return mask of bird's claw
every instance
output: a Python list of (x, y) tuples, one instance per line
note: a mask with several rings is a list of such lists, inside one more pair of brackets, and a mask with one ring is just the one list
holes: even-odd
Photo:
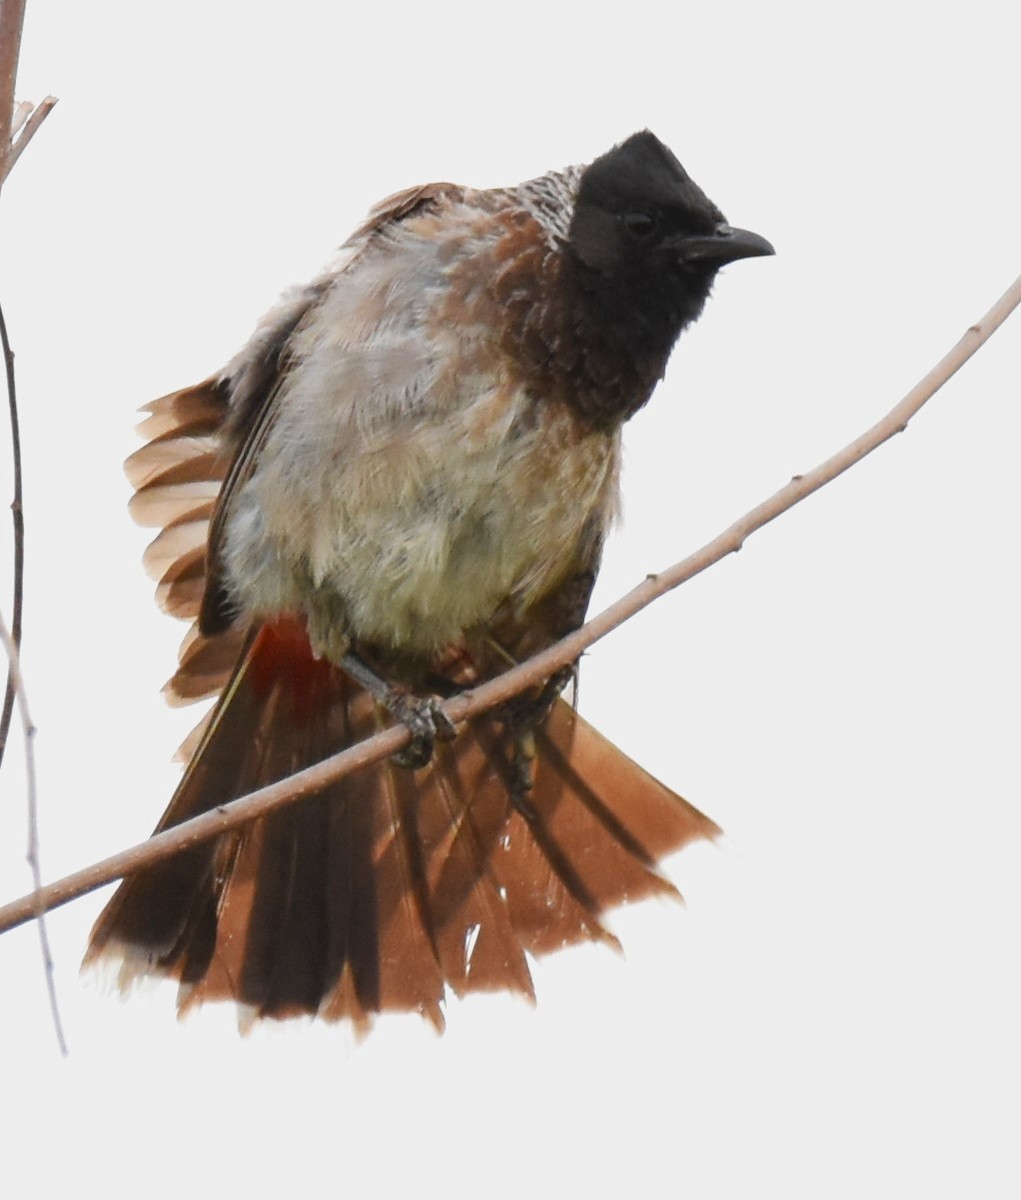
[(431, 759), (435, 741), (450, 741), (455, 735), (455, 727), (443, 710), (439, 701), (433, 697), (419, 697), (406, 695), (395, 696), (390, 710), (411, 731), (412, 737), (407, 746), (392, 756), (394, 762), (403, 767), (417, 769), (427, 765)]

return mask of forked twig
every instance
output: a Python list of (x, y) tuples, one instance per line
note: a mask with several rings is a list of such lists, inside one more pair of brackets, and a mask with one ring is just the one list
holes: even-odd
[(15, 104), (14, 95), (25, 11), (26, 0), (1, 0), (0, 5), (0, 188), (8, 176), (13, 166), (57, 101), (55, 97), (49, 95), (35, 108), (26, 102)]
[[(30, 114), (25, 122), (24, 118), (19, 124), (21, 132), (11, 146), (5, 160), (0, 180), (0, 186), (5, 181), (14, 165), (43, 122), (57, 102), (56, 96), (48, 95), (33, 109), (29, 106)], [(11, 133), (15, 132), (13, 124)], [(23, 103), (18, 109), (24, 108)]]
[[(34, 898), (47, 989), (54, 1028), (61, 1054), (68, 1054), (57, 1002), (51, 953), (43, 915), (46, 910), (41, 893), (42, 882), (39, 861), (37, 800), (33, 746), (35, 729), (30, 720), (19, 664), (22, 629), (24, 565), (24, 535), (21, 448), (15, 384), (14, 359), (3, 314), (0, 309), (0, 330), (9, 404), (13, 460), (14, 495), (11, 507), (14, 527), (14, 588), (11, 631), (0, 619), (0, 638), (6, 649), (9, 663), (6, 689), (0, 720), (0, 761), (1, 765), (16, 697), (20, 707), (25, 739), (29, 841), (27, 855), (35, 887)], [(0, 188), (14, 165), (57, 101), (49, 95), (37, 108), (26, 102), (15, 104), (14, 97), (26, 0), (0, 0)]]
[(0, 4), (0, 185), (7, 174), (14, 115), (14, 95), (23, 25), (26, 0), (3, 0)]
[[(741, 518), (706, 546), (664, 571), (650, 577), (573, 634), (502, 675), (443, 704), (444, 711), (455, 724), (486, 711), (552, 675), (559, 668), (577, 660), (588, 647), (656, 599), (741, 547), (748, 536), (848, 469), (905, 427), (918, 410), (979, 348), (1021, 302), (1020, 276), (980, 321), (969, 328), (952, 350), (876, 425), (807, 474), (796, 476), (784, 487)], [(41, 889), (37, 896), (27, 896), (0, 907), (0, 933), (35, 916), (40, 899), (46, 909), (54, 908), (112, 881), (235, 828), (288, 803), (317, 792), (355, 770), (386, 758), (408, 744), (410, 733), (397, 725), (313, 766), (156, 835), (141, 844), (92, 865)]]

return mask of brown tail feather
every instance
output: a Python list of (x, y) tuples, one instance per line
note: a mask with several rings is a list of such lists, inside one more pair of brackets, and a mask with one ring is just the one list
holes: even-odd
[[(493, 717), (476, 719), (451, 743), (439, 744), (431, 765), (413, 774), (386, 761), (209, 844), (197, 847), (124, 881), (96, 923), (85, 962), (119, 961), (122, 987), (147, 972), (180, 980), (180, 1011), (209, 1000), (234, 1000), (249, 1018), (313, 1014), (366, 1027), (379, 1011), (417, 1011), (442, 1029), (445, 985), (457, 994), (498, 989), (533, 996), (527, 958), (582, 940), (615, 941), (598, 920), (609, 907), (674, 889), (656, 871), (657, 860), (695, 838), (715, 835), (714, 824), (635, 765), (560, 701), (537, 736), (538, 764), (527, 802), (514, 804), (507, 782), (510, 766), (501, 726)], [(252, 634), (159, 828), (165, 828), (336, 752), (379, 729), (383, 719), (369, 697), (337, 669), (312, 659), (300, 626), (285, 621)]]

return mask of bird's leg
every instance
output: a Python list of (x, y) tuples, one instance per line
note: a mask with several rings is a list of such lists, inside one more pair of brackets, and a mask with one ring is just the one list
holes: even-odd
[(413, 738), (406, 747), (392, 756), (399, 765), (413, 769), (423, 767), (430, 761), (435, 740), (451, 740), (455, 734), (455, 727), (443, 711), (436, 697), (419, 697), (393, 686), (375, 672), (353, 653), (348, 652), (341, 657), (340, 666), (357, 682), (363, 686), (378, 703), (410, 730)]
[(500, 708), (499, 712), (512, 739), (512, 752), (509, 783), (512, 802), (530, 821), (536, 814), (528, 803), (527, 797), (534, 783), (537, 754), (535, 731), (544, 721), (566, 685), (576, 679), (577, 665), (573, 664), (559, 670), (545, 683), (539, 692), (514, 698)]
[(509, 729), (534, 728), (543, 723), (564, 688), (577, 678), (577, 664), (571, 664), (558, 670), (536, 691), (529, 691), (511, 699), (497, 709), (496, 713)]

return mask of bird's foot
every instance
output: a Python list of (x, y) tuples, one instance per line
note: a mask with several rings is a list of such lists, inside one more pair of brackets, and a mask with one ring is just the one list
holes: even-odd
[(576, 663), (557, 670), (538, 690), (529, 691), (506, 702), (496, 710), (496, 715), (500, 717), (510, 731), (534, 729), (543, 723), (565, 687), (576, 679)]
[(407, 746), (393, 755), (392, 760), (400, 766), (415, 769), (425, 766), (430, 761), (435, 741), (450, 741), (456, 733), (455, 727), (441, 707), (440, 701), (433, 696), (420, 697), (391, 685), (352, 653), (346, 653), (341, 660), (341, 666), (369, 692), (377, 703), (408, 728), (413, 737)]
[(390, 689), (390, 697), (382, 700), (387, 709), (411, 731), (412, 738), (406, 747), (392, 756), (394, 762), (402, 767), (417, 769), (427, 765), (431, 759), (435, 741), (450, 741), (455, 735), (456, 729), (436, 698), (415, 696)]

